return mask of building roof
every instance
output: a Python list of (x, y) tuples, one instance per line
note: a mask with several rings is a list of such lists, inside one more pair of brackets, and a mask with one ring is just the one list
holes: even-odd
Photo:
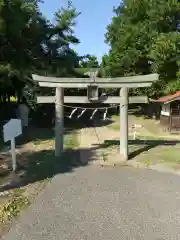
[(177, 100), (178, 97), (179, 99), (180, 95), (180, 91), (177, 91), (177, 92), (171, 95), (164, 96), (156, 100), (154, 100), (155, 102), (164, 103), (165, 103)]

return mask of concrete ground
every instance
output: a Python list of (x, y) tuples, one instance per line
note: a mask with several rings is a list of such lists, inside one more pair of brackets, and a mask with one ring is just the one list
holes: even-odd
[(151, 170), (127, 168), (102, 168), (96, 165), (77, 168), (72, 172), (57, 175), (35, 201), (21, 216), (18, 222), (12, 227), (10, 231), (3, 239), (8, 240), (89, 240), (122, 240), (167, 240), (171, 240), (179, 239), (180, 233), (179, 225), (180, 221), (180, 178), (175, 175), (160, 173)]

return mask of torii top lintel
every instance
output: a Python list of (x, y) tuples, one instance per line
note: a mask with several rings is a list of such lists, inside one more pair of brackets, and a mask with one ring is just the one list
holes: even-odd
[(152, 83), (157, 81), (160, 75), (156, 74), (143, 75), (127, 77), (107, 78), (100, 78), (96, 77), (94, 81), (94, 78), (65, 78), (47, 77), (36, 75), (33, 74), (32, 77), (34, 81), (38, 82), (40, 86), (45, 87), (52, 87), (73, 88), (86, 88), (90, 85), (95, 85), (99, 87), (97, 88), (120, 88), (125, 87), (129, 88), (148, 87), (152, 85)]

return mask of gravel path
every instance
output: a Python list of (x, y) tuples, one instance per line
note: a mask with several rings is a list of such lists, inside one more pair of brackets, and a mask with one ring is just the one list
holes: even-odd
[(76, 169), (72, 172), (57, 175), (29, 208), (22, 214), (20, 219), (17, 224), (12, 227), (9, 233), (5, 236), (4, 240), (92, 240), (122, 240), (167, 240), (171, 240), (179, 239), (180, 233), (179, 223), (180, 221), (180, 178), (170, 174), (162, 174), (155, 171), (126, 168), (101, 168), (92, 164), (91, 166), (81, 167)]

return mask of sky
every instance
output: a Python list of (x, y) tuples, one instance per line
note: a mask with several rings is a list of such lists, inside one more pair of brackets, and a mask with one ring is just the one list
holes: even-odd
[[(81, 55), (89, 54), (96, 55), (99, 61), (103, 55), (108, 52), (109, 46), (104, 43), (105, 38), (104, 35), (106, 31), (106, 26), (111, 23), (111, 19), (113, 15), (113, 7), (119, 5), (120, 1), (121, 0), (73, 0), (72, 3), (76, 7), (77, 11), (82, 13), (77, 20), (77, 25), (75, 31), (76, 36), (80, 39), (81, 43), (77, 45), (74, 49)], [(67, 0), (44, 0), (44, 3), (40, 5), (41, 10), (47, 18), (51, 20), (53, 19), (53, 15), (56, 10), (62, 6), (67, 6)]]

